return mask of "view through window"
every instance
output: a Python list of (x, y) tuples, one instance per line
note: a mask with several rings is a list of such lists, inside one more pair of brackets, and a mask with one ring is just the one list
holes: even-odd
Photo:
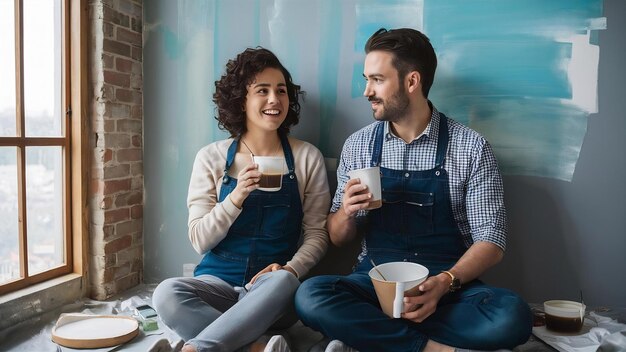
[(66, 4), (64, 0), (0, 0), (0, 93), (0, 293), (6, 292), (68, 272), (71, 265), (69, 223), (69, 162), (68, 95), (66, 47)]

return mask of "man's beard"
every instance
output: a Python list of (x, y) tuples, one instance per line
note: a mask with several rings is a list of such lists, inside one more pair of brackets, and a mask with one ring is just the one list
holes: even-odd
[(381, 115), (377, 117), (375, 111), (373, 111), (373, 116), (375, 120), (382, 121), (397, 122), (405, 118), (408, 110), (409, 103), (409, 99), (405, 93), (404, 89), (401, 85), (398, 90), (388, 101), (384, 101), (376, 98), (375, 96), (368, 99), (370, 101), (374, 101), (381, 102), (383, 110)]

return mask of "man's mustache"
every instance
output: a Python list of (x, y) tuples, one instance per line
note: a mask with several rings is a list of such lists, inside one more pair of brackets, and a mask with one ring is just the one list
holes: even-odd
[(382, 100), (375, 97), (368, 97), (368, 101), (371, 102), (381, 103), (382, 101)]

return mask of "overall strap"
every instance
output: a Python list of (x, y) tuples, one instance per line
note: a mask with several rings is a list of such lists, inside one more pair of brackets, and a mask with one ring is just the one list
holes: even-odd
[(227, 175), (230, 168), (234, 162), (235, 157), (240, 137), (236, 137), (238, 138), (234, 138), (227, 152), (226, 162), (224, 170), (224, 174)]
[(295, 163), (293, 155), (293, 153), (289, 144), (287, 135), (284, 133), (279, 132), (279, 135), (281, 142), (284, 154), (285, 154), (286, 161), (289, 172), (289, 174), (294, 175), (295, 173)]
[(440, 118), (439, 125), (438, 140), (437, 147), (437, 151), (435, 165), (435, 169), (439, 169), (443, 168), (444, 163), (448, 145), (449, 137), (447, 118), (443, 113), (439, 113)]
[(375, 137), (373, 146), (373, 150), (370, 165), (371, 167), (380, 166), (381, 162), (384, 130), (385, 122), (379, 122), (375, 127), (374, 133)]

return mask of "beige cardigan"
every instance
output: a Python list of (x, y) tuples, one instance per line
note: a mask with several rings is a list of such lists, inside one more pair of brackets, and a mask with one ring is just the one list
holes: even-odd
[[(188, 234), (193, 247), (199, 254), (204, 254), (216, 246), (227, 234), (230, 227), (242, 211), (231, 202), (230, 197), (226, 197), (220, 204), (217, 201), (223, 178), (227, 151), (233, 140), (228, 139), (215, 142), (201, 149), (196, 155), (190, 181), (187, 202), (189, 210), (188, 227)], [(328, 245), (328, 234), (326, 228), (326, 220), (330, 204), (330, 194), (323, 156), (317, 148), (306, 142), (290, 137), (289, 142), (294, 156), (295, 168), (303, 211), (302, 232), (301, 245), (291, 260), (280, 265), (288, 265), (295, 270), (299, 278), (304, 275), (323, 257)], [(229, 171), (229, 176), (237, 175), (240, 170), (233, 170), (234, 166)]]

